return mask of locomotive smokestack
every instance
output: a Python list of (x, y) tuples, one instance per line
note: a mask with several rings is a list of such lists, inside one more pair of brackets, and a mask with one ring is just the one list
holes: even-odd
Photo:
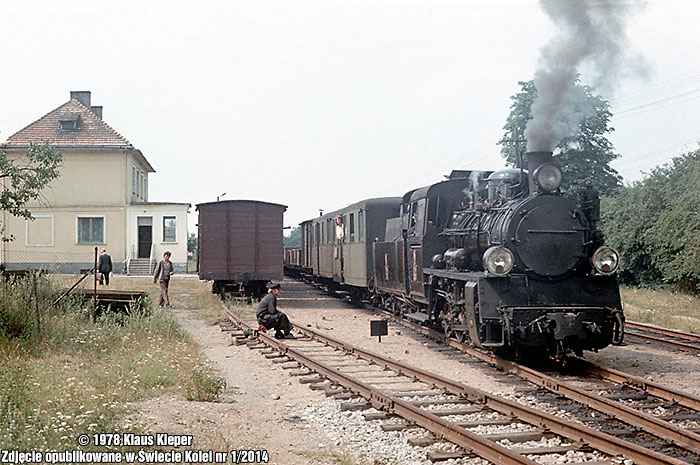
[(552, 162), (553, 153), (548, 151), (534, 151), (532, 152), (527, 152), (526, 157), (527, 155), (528, 176), (529, 182), (529, 189), (530, 195), (534, 194), (537, 190), (534, 180), (533, 174), (536, 169), (543, 164)]

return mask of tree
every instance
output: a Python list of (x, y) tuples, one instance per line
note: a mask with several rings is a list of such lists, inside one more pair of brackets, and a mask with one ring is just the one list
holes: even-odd
[(283, 241), (284, 239), (284, 247), (301, 247), (301, 228), (302, 227), (298, 226), (293, 228), (288, 236), (284, 236)]
[(601, 224), (609, 243), (620, 251), (622, 258), (621, 279), (632, 284), (651, 286), (663, 283), (671, 284), (684, 291), (700, 292), (700, 157), (700, 149), (673, 159), (669, 164), (653, 170), (645, 179), (619, 191), (615, 198), (604, 198), (601, 207), (602, 220)]
[[(2, 190), (0, 194), (0, 208), (7, 211), (14, 216), (23, 217), (27, 219), (33, 219), (32, 215), (26, 204), (32, 200), (38, 200), (41, 196), (41, 190), (52, 181), (60, 176), (59, 169), (63, 160), (61, 153), (53, 146), (46, 142), (42, 144), (30, 144), (28, 151), (23, 157), (10, 159), (4, 151), (0, 150), (0, 179), (2, 179)], [(0, 233), (4, 241), (14, 239), (4, 235), (4, 224)]]
[(189, 233), (187, 240), (187, 251), (190, 252), (194, 253), (197, 247), (198, 243), (198, 239), (195, 233)]
[[(587, 86), (581, 86), (577, 81), (577, 85), (582, 89), (587, 101), (576, 104), (582, 108), (574, 108), (573, 111), (583, 111), (583, 106), (589, 116), (584, 118), (572, 135), (561, 140), (556, 147), (560, 153), (556, 156), (557, 164), (561, 167), (564, 177), (561, 189), (570, 196), (577, 196), (579, 190), (589, 184), (602, 194), (610, 194), (621, 186), (621, 176), (608, 164), (620, 156), (614, 152), (614, 147), (605, 135), (615, 130), (609, 126), (611, 115), (609, 102), (594, 94), (594, 88)], [(527, 166), (526, 156), (527, 144), (523, 137), (528, 121), (532, 119), (531, 108), (537, 96), (537, 90), (533, 80), (519, 83), (522, 91), (511, 97), (512, 103), (511, 110), (504, 127), (506, 131), (498, 144), (502, 146), (501, 152), (507, 163), (512, 166), (516, 166), (516, 147), (512, 136), (517, 129), (518, 136), (518, 148), (524, 159), (525, 166)]]

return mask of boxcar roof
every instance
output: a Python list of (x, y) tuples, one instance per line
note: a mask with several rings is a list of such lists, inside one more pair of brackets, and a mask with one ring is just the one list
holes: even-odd
[(269, 202), (253, 200), (227, 200), (223, 201), (218, 201), (202, 203), (196, 205), (196, 209), (198, 210), (200, 206), (205, 206), (226, 204), (239, 203), (252, 203), (261, 204), (274, 207), (279, 207), (285, 210), (288, 208), (286, 205), (278, 204)]

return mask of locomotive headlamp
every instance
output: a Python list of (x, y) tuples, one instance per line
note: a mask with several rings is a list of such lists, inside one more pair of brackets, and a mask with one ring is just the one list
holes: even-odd
[(483, 259), (484, 269), (488, 271), (488, 272), (497, 276), (505, 276), (511, 271), (514, 265), (514, 257), (512, 252), (507, 248), (500, 246), (492, 246), (484, 254)]
[(562, 172), (558, 167), (550, 163), (546, 163), (541, 165), (534, 171), (533, 176), (536, 183), (540, 188), (548, 192), (556, 190), (562, 184)]
[(620, 261), (618, 252), (614, 249), (608, 246), (600, 246), (594, 253), (591, 259), (592, 264), (596, 271), (602, 274), (607, 275), (614, 273), (619, 266)]

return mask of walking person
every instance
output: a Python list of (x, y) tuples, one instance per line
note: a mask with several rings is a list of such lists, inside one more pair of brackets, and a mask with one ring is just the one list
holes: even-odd
[(109, 286), (109, 280), (110, 274), (112, 270), (112, 263), (110, 255), (107, 254), (106, 249), (102, 248), (101, 253), (98, 261), (97, 270), (100, 273), (99, 280), (100, 285), (104, 285)]
[(168, 288), (170, 279), (174, 272), (174, 266), (170, 260), (171, 254), (169, 250), (163, 253), (163, 259), (158, 264), (154, 272), (153, 281), (154, 283), (159, 282), (161, 292), (158, 301), (158, 306), (161, 307), (164, 305), (171, 308), (168, 295)]
[(292, 326), (286, 314), (277, 310), (277, 298), (281, 292), (280, 284), (275, 283), (269, 286), (269, 293), (260, 301), (256, 313), (257, 321), (266, 328), (276, 330), (274, 337), (280, 339), (295, 339), (295, 337), (291, 332)]

